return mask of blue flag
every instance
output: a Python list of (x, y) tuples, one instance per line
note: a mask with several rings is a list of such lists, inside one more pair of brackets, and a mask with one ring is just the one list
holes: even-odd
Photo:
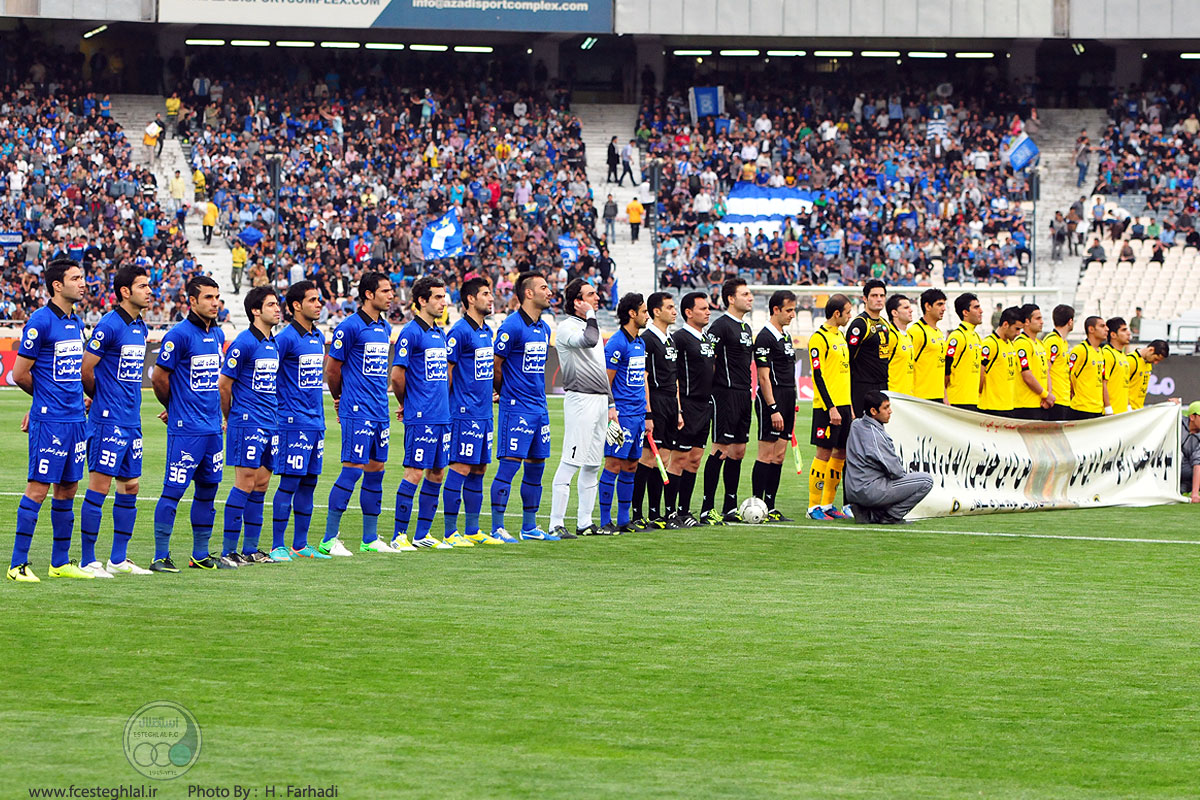
[(454, 257), (460, 255), (464, 249), (464, 230), (458, 215), (458, 207), (452, 207), (448, 212), (434, 222), (426, 226), (421, 238), (423, 253), (425, 258), (431, 260)]
[(1032, 139), (1022, 132), (1013, 142), (1008, 154), (1008, 160), (1015, 173), (1019, 172), (1032, 163), (1037, 157), (1040, 151)]
[(579, 258), (579, 245), (577, 241), (567, 236), (560, 236), (558, 239), (558, 245), (563, 262), (568, 265), (576, 263)]

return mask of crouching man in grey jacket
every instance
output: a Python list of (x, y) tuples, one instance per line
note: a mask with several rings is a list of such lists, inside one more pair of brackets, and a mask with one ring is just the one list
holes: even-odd
[(881, 391), (869, 391), (864, 396), (865, 416), (854, 420), (850, 427), (844, 476), (844, 501), (852, 506), (856, 520), (861, 523), (901, 524), (906, 516), (932, 489), (933, 479), (928, 473), (905, 471), (892, 440), (884, 428), (892, 413), (890, 400)]

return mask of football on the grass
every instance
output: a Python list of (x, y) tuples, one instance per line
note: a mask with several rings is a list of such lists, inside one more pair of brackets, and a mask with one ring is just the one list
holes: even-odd
[(739, 513), (744, 522), (754, 524), (761, 523), (766, 517), (769, 510), (764, 501), (758, 498), (752, 497), (744, 501), (739, 508)]

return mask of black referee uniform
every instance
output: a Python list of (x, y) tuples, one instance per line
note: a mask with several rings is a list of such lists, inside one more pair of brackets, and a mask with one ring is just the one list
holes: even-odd
[(873, 319), (864, 311), (849, 323), (845, 335), (849, 353), (849, 366), (851, 390), (851, 402), (855, 418), (864, 415), (864, 395), (870, 391), (880, 391), (888, 389), (888, 368), (890, 359), (896, 343), (884, 318)]
[(770, 418), (773, 413), (766, 403), (761, 384), (755, 396), (755, 408), (759, 422), (758, 441), (790, 440), (794, 427), (797, 392), (795, 376), (795, 352), (790, 335), (782, 334), (769, 324), (760, 330), (755, 340), (754, 360), (756, 368), (768, 368), (771, 387), (776, 409), (783, 417), (783, 430), (773, 431)]
[(712, 339), (706, 334), (686, 325), (674, 333), (671, 339), (678, 353), (676, 365), (681, 409), (684, 417), (684, 427), (675, 432), (675, 449), (682, 451), (706, 447), (712, 415), (711, 397), (714, 371), (715, 349)]
[(751, 394), (751, 375), (753, 351), (753, 338), (749, 324), (726, 313), (710, 324), (707, 332), (714, 341), (715, 353), (712, 393), (713, 419), (713, 443), (721, 445), (748, 443), (749, 438)]
[(653, 423), (653, 440), (659, 449), (675, 450), (679, 410), (677, 368), (679, 351), (673, 339), (651, 324), (641, 334), (646, 352), (646, 378), (649, 391), (650, 417)]

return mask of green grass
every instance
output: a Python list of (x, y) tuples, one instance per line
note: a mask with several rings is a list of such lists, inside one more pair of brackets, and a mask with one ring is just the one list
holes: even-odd
[[(144, 702), (168, 698), (189, 707), (204, 729), (201, 759), (183, 779), (155, 783), (159, 797), (187, 797), (189, 785), (257, 788), (337, 784), (340, 798), (641, 797), (1194, 797), (1200, 764), (1199, 547), (1195, 545), (946, 535), (951, 531), (1197, 540), (1195, 510), (1175, 506), (964, 518), (890, 529), (831, 524), (666, 532), (462, 551), (369, 556), (213, 573), (0, 587), (5, 614), (1, 726), (0, 795), (25, 797), (30, 787), (147, 783), (127, 764), (122, 751), (123, 723)], [(0, 456), (5, 555), (25, 474), (24, 394), (0, 392)], [(163, 469), (165, 430), (147, 393), (144, 496), (157, 496)], [(131, 556), (149, 562), (153, 502), (143, 501)], [(781, 507), (799, 516), (807, 487), (787, 469)], [(323, 507), (339, 450), (335, 424), (326, 443), (330, 457), (316, 501)], [(45, 578), (50, 525), (43, 519), (34, 545), (34, 567)], [(190, 549), (185, 513), (180, 513), (176, 553)], [(352, 545), (359, 515), (352, 510), (342, 524)], [(394, 469), (384, 484), (388, 507), (399, 477)], [(108, 553), (110, 500), (99, 550)], [(553, 430), (561, 432), (560, 405), (552, 400)]]

